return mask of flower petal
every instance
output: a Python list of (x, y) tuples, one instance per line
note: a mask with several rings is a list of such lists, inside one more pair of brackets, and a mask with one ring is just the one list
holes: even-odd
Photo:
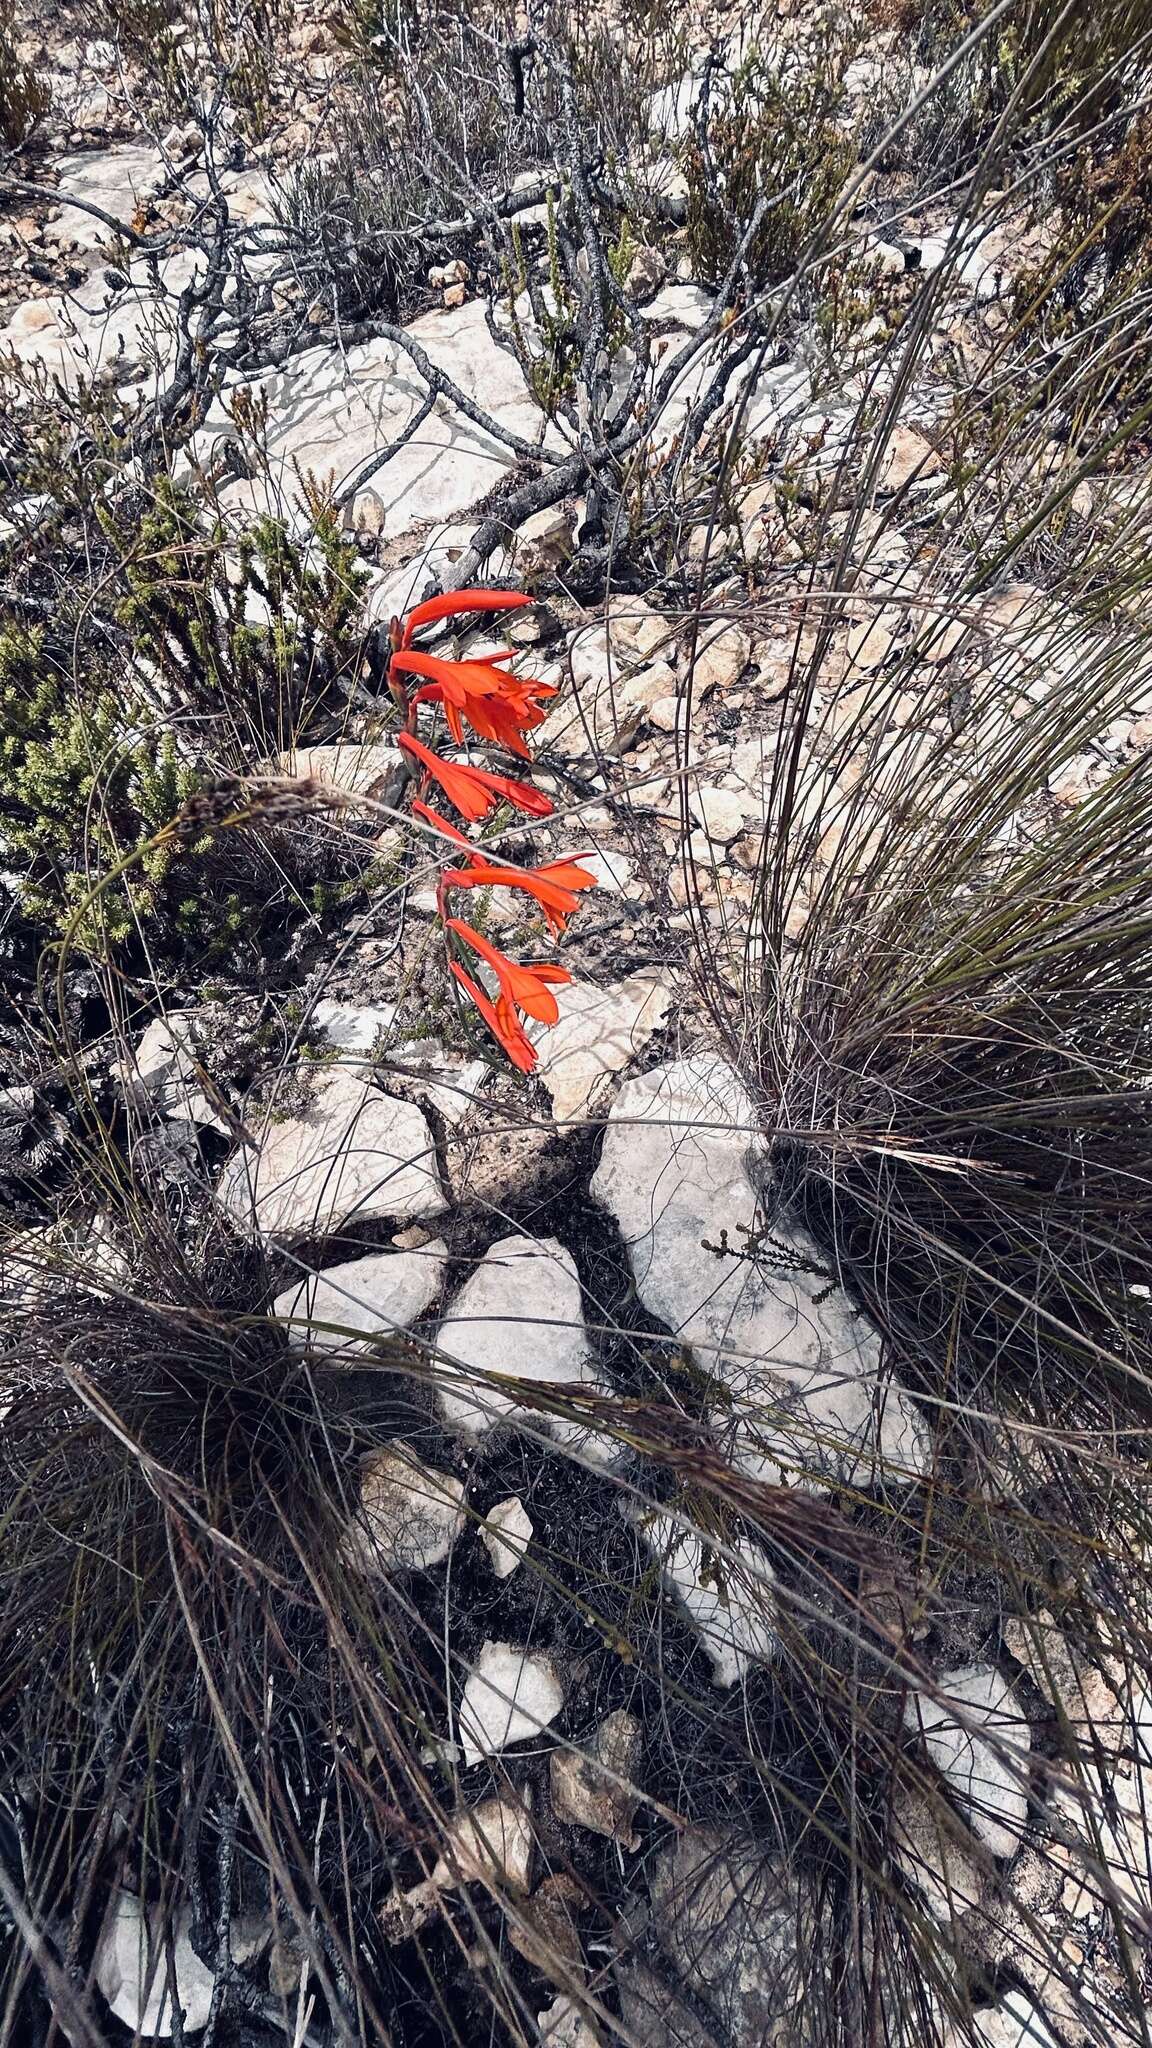
[(527, 594), (514, 591), (470, 588), (444, 594), (417, 605), (407, 616), (403, 629), (402, 646), (406, 648), (410, 645), (413, 635), (422, 628), (446, 618), (471, 611), (488, 612), (520, 608), (534, 601)]

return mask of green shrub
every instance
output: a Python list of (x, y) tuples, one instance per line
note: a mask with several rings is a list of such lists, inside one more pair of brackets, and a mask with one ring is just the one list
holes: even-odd
[[(214, 773), (247, 773), (294, 740), (333, 681), (358, 655), (359, 582), (352, 550), (323, 506), (308, 544), (292, 540), (280, 523), (265, 518), (227, 550), (222, 526), (196, 519), (193, 501), (165, 480), (133, 529), (125, 513), (99, 507), (98, 519), (113, 560), (99, 587), (110, 622), (104, 634), (71, 636), (0, 619), (0, 840), (26, 915), (49, 932), (65, 932), (79, 906), (85, 906), (75, 939), (90, 954), (108, 954), (147, 926), (150, 943), (166, 942), (213, 956), (243, 937), (259, 939), (293, 890), (316, 912), (327, 904), (314, 893), (326, 887), (341, 902), (360, 863), (326, 837), (231, 830), (185, 843), (148, 844)], [(106, 650), (128, 635), (138, 663), (135, 670)], [(140, 849), (140, 858), (108, 887), (97, 888), (115, 866)], [(254, 595), (267, 607), (268, 623), (254, 624), (245, 616)]]
[(855, 47), (843, 25), (826, 24), (804, 49), (790, 49), (775, 57), (755, 49), (732, 79), (730, 96), (710, 112), (705, 143), (698, 132), (685, 147), (683, 166), (689, 189), (687, 233), (690, 254), (699, 276), (716, 281), (726, 273), (738, 242), (762, 196), (771, 202), (747, 252), (749, 274), (758, 287), (777, 283), (792, 272), (801, 253), (831, 215), (857, 158), (856, 140), (835, 119), (843, 94), (843, 78)]
[[(266, 516), (231, 541), (220, 515), (206, 515), (191, 493), (162, 478), (154, 485), (151, 503), (138, 520), (98, 505), (95, 513), (113, 552), (121, 558), (115, 620), (160, 675), (173, 703), (217, 721), (217, 750), (227, 742), (234, 755), (228, 766), (251, 765), (252, 748), (272, 753), (293, 743), (313, 708), (340, 676), (351, 673), (359, 656), (362, 571), (354, 544), (340, 530), (334, 509), (318, 498), (312, 501), (313, 527), (305, 543), (291, 537), (283, 522)], [(251, 619), (252, 599), (268, 613), (267, 623)]]
[[(77, 908), (91, 896), (95, 879), (152, 838), (197, 786), (194, 770), (179, 761), (171, 734), (152, 726), (131, 734), (126, 728), (123, 707), (111, 687), (96, 687), (89, 696), (75, 690), (74, 680), (47, 651), (43, 630), (27, 630), (10, 622), (0, 626), (0, 825), (6, 861), (22, 868), (21, 899), (28, 916), (64, 930)], [(86, 950), (97, 951), (128, 938), (136, 920), (152, 916), (172, 862), (172, 849), (155, 848), (85, 912), (78, 938)]]

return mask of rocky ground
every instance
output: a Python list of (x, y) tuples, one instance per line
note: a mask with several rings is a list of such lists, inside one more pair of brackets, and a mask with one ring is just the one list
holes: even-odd
[[(29, 24), (17, 46), (51, 103), (0, 178), (8, 432), (2, 534), (5, 617), (46, 630), (110, 570), (95, 552), (126, 491), (169, 480), (203, 508), (203, 550), (178, 561), (233, 637), (283, 629), (284, 599), (250, 577), (249, 534), (269, 518), (314, 568), (319, 501), (339, 542), (352, 649), (234, 747), (226, 695), (185, 710), (135, 613), (115, 614), (116, 662), (212, 788), (310, 789), (323, 900), (278, 851), (262, 888), (281, 905), (269, 937), (250, 898), (216, 956), (131, 931), (112, 957), (32, 908), (16, 842), (5, 839), (10, 1017), (2, 1036), (8, 1411), (44, 1396), (32, 1364), (61, 1300), (88, 1409), (116, 1432), (85, 1321), (180, 1300), (153, 1236), (199, 1281), (188, 1314), (269, 1349), (292, 1397), (340, 1434), (326, 1559), (385, 1678), (363, 1729), (299, 1706), (300, 1765), (277, 1718), (272, 1770), (295, 1812), (294, 1850), (351, 1929), (349, 1955), (270, 1853), (248, 1792), (232, 1891), (153, 1867), (126, 1778), (104, 1837), (72, 1862), (48, 1915), (50, 2019), (16, 1987), (0, 2039), (86, 2041), (547, 2041), (557, 2048), (895, 2041), (1039, 2048), (1148, 2039), (1150, 1713), (1135, 1654), (1106, 1613), (1089, 1658), (1077, 1599), (1028, 1549), (1054, 1502), (1043, 1453), (997, 1451), (1012, 1432), (897, 1339), (791, 1187), (778, 1140), (815, 1114), (762, 1049), (757, 1003), (800, 975), (846, 876), (874, 877), (898, 827), (930, 812), (965, 838), (991, 780), (1063, 720), (1050, 774), (1026, 774), (997, 826), (999, 854), (1063, 830), (1147, 758), (1152, 697), (1138, 602), (1090, 603), (1099, 567), (1139, 554), (1146, 460), (1139, 433), (1094, 464), (1042, 408), (985, 437), (997, 394), (1039, 373), (1019, 336), (1021, 297), (1057, 242), (1057, 213), (1011, 179), (961, 194), (876, 150), (868, 123), (920, 78), (898, 10), (882, 10), (839, 80), (832, 133), (851, 142), (837, 233), (851, 254), (794, 317), (779, 279), (760, 294), (704, 260), (689, 168), (700, 120), (720, 122), (757, 25), (699, 18), (643, 82), (643, 118), (619, 161), (603, 105), (597, 176), (636, 183), (635, 222), (577, 223), (563, 279), (554, 220), (601, 188), (557, 145), (453, 167), (442, 201), (456, 232), (388, 225), (373, 260), (408, 267), (374, 307), (346, 285), (354, 230), (305, 203), (351, 132), (348, 48), (328, 16), (293, 16), (257, 128), (225, 91), (171, 116), (136, 53), (87, 17)], [(477, 892), (475, 922), (509, 954), (564, 961), (557, 1023), (531, 1026), (535, 1071), (512, 1070), (442, 971), (434, 846), (413, 832), (384, 663), (390, 619), (460, 582), (528, 590), (531, 609), (427, 644), (465, 657), (503, 645), (556, 693), (533, 750), (550, 817), (501, 828), (500, 852), (527, 863), (579, 852), (596, 879), (560, 947), (507, 890)], [(9, 1802), (21, 1843), (2, 1898), (13, 1955), (28, 1947), (29, 1859), (57, 1782), (26, 1759)], [(611, 239), (619, 312), (598, 334), (582, 293)], [(341, 1809), (349, 1904), (329, 1830), (351, 1785), (376, 1816), (370, 1851)], [(973, 1526), (916, 1582), (934, 1514)], [(179, 1462), (139, 1452), (151, 1496), (171, 1503)], [(771, 855), (789, 773), (787, 890), (773, 894)], [(794, 5), (772, 27), (790, 50), (825, 19)], [(309, 1661), (280, 1614), (275, 1685)], [(195, 22), (164, 45), (178, 64), (207, 61)], [(222, 1245), (242, 1276), (225, 1301), (207, 1283)], [(875, 2002), (844, 2004), (843, 1943)], [(5, 1741), (27, 1653), (14, 1623)], [(210, 1508), (179, 1498), (190, 1557)], [(992, 1433), (957, 1450), (957, 1404)], [(618, 54), (636, 25), (608, 18)]]

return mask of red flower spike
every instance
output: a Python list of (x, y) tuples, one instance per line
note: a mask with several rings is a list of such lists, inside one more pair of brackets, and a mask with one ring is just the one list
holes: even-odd
[(513, 962), (472, 927), (458, 918), (448, 918), (447, 926), (492, 967), (500, 983), (501, 995), (528, 1015), (545, 1024), (556, 1024), (559, 1016), (558, 1005), (548, 984), (561, 985), (571, 983), (571, 974), (562, 967), (541, 963), (526, 967)]
[(462, 832), (448, 821), (431, 806), (418, 799), (412, 799), (411, 812), (431, 825), (438, 831), (460, 845), (469, 849), (475, 859), (482, 858), (474, 852), (473, 845)]
[(427, 774), (441, 786), (445, 794), (466, 819), (475, 823), (487, 817), (500, 800), (507, 801), (529, 815), (544, 817), (552, 814), (554, 807), (551, 800), (530, 785), (514, 779), (473, 768), (467, 764), (446, 762), (412, 734), (398, 733), (397, 744), (421, 763)]
[(534, 602), (526, 593), (503, 590), (463, 589), (445, 594), (419, 604), (408, 614), (404, 624), (400, 646), (408, 649), (415, 633), (426, 626), (455, 615), (474, 611), (487, 612), (520, 608)]
[(450, 968), (453, 975), (472, 1000), (485, 1022), (512, 1062), (523, 1072), (532, 1073), (537, 1063), (537, 1053), (522, 1028), (511, 1004), (501, 995), (494, 1004), (457, 961), (450, 961)]
[(490, 862), (470, 846), (471, 864), (463, 868), (449, 870), (444, 877), (444, 885), (465, 887), (502, 886), (524, 890), (539, 903), (552, 930), (559, 936), (563, 934), (567, 920), (579, 907), (577, 891), (596, 886), (596, 876), (579, 867), (573, 857), (528, 870), (501, 866)]
[(496, 741), (526, 759), (530, 757), (522, 734), (542, 722), (545, 715), (535, 700), (557, 694), (555, 686), (506, 675), (490, 661), (450, 661), (417, 651), (400, 652), (393, 656), (389, 673), (414, 674), (428, 679), (411, 699), (412, 704), (431, 702), (443, 704), (451, 733), (459, 745), (463, 739), (462, 716), (481, 737)]

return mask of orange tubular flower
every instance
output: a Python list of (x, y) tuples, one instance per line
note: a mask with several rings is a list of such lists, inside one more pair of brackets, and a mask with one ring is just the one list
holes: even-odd
[(413, 799), (411, 805), (412, 813), (436, 828), (439, 832), (453, 840), (456, 844), (469, 849), (475, 859), (483, 858), (473, 852), (472, 844), (468, 838), (431, 806), (418, 799)]
[(536, 700), (556, 695), (556, 686), (506, 675), (498, 664), (499, 658), (455, 662), (417, 651), (401, 651), (392, 656), (391, 671), (428, 678), (424, 686), (413, 694), (412, 703), (442, 702), (451, 732), (459, 745), (463, 739), (462, 716), (480, 736), (497, 741), (525, 758), (530, 758), (522, 734), (541, 723), (545, 715)]
[(537, 1063), (537, 1054), (519, 1022), (514, 1007), (502, 993), (494, 1004), (457, 961), (450, 961), (451, 973), (467, 993), (513, 1064), (526, 1073), (532, 1073)]
[(596, 886), (597, 876), (578, 866), (576, 858), (572, 857), (530, 869), (521, 869), (494, 864), (470, 847), (471, 860), (468, 866), (448, 870), (444, 876), (444, 887), (469, 887), (502, 886), (523, 890), (539, 903), (552, 930), (559, 936), (563, 934), (567, 920), (579, 907), (577, 892)]
[(445, 762), (414, 735), (398, 733), (397, 744), (420, 762), (426, 773), (441, 786), (445, 794), (467, 820), (477, 822), (487, 817), (500, 800), (506, 800), (529, 815), (543, 817), (551, 815), (554, 807), (549, 799), (530, 785), (517, 780), (474, 768), (466, 764)]
[(414, 607), (404, 621), (399, 646), (405, 649), (410, 647), (414, 634), (424, 627), (449, 617), (472, 611), (488, 612), (521, 608), (534, 600), (522, 592), (503, 590), (463, 589), (428, 600)]
[(569, 983), (573, 977), (567, 970), (551, 964), (536, 964), (530, 967), (518, 966), (473, 928), (458, 918), (446, 919), (448, 929), (457, 935), (493, 969), (499, 981), (501, 996), (531, 1017), (545, 1024), (556, 1024), (559, 1014), (557, 1002), (548, 984), (561, 985)]

